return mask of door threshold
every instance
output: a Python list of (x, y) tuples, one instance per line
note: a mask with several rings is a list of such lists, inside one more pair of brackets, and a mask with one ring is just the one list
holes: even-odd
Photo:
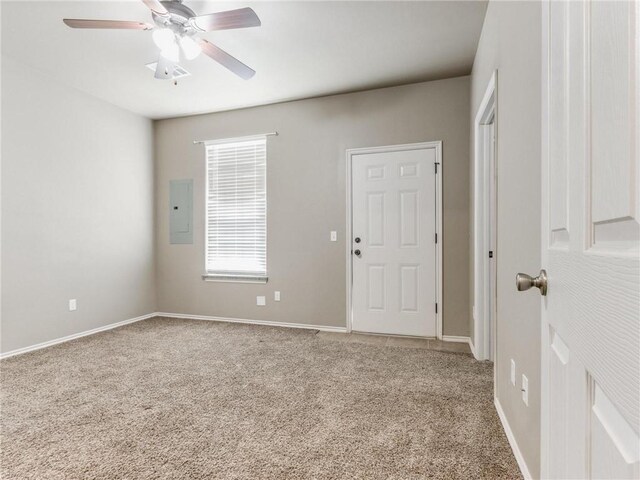
[(443, 352), (463, 353), (471, 355), (471, 351), (468, 343), (448, 342), (437, 339), (433, 337), (425, 337), (383, 334), (352, 331), (351, 333), (323, 332), (318, 332), (315, 336), (324, 341), (332, 341), (344, 343), (353, 343), (366, 344), (381, 347), (400, 347), (424, 349)]
[(384, 333), (370, 332), (353, 330), (347, 333), (362, 335), (381, 336), (385, 337), (398, 338), (414, 339), (423, 340), (437, 340), (436, 336), (420, 336), (410, 335), (396, 334)]

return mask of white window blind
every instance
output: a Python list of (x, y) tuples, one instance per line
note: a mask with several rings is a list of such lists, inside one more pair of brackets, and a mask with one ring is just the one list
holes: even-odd
[(266, 137), (255, 137), (250, 139), (214, 143), (206, 146), (207, 175), (206, 214), (206, 271), (209, 276), (252, 277), (266, 278)]

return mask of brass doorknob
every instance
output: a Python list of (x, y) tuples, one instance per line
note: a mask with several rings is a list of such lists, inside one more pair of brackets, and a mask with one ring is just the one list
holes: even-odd
[(532, 277), (529, 275), (522, 273), (518, 273), (516, 276), (516, 286), (518, 291), (524, 291), (528, 290), (533, 287), (539, 288), (541, 296), (546, 296), (547, 292), (547, 275), (546, 270), (542, 269), (537, 277)]

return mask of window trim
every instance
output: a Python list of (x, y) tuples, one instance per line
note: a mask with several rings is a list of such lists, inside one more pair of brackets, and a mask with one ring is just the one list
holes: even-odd
[(201, 276), (203, 281), (213, 282), (264, 284), (268, 283), (267, 266), (267, 262), (265, 265), (265, 275), (248, 274), (231, 272), (216, 272), (207, 270), (208, 230), (208, 226), (209, 220), (207, 214), (209, 193), (208, 168), (208, 160), (207, 147), (226, 144), (264, 140), (265, 144), (265, 263), (267, 261), (267, 222), (268, 218), (267, 211), (267, 174), (266, 167), (268, 159), (268, 146), (267, 137), (271, 135), (277, 135), (277, 133), (272, 133), (268, 134), (260, 134), (203, 141), (199, 142), (205, 145), (205, 223), (204, 234), (204, 248), (205, 272)]
[(219, 145), (233, 143), (246, 142), (264, 139), (266, 144), (266, 137), (278, 134), (257, 134), (247, 136), (226, 138), (210, 140), (202, 141), (205, 147), (215, 145)]
[(235, 275), (231, 275), (208, 273), (202, 275), (202, 280), (209, 282), (217, 282), (240, 283), (265, 284), (268, 282), (268, 276), (255, 276)]

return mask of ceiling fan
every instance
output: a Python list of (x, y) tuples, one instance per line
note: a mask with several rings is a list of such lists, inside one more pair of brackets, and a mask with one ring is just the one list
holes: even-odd
[(172, 79), (174, 70), (180, 59), (181, 52), (187, 60), (194, 59), (202, 52), (245, 80), (252, 78), (255, 71), (212, 43), (197, 36), (198, 33), (211, 31), (261, 26), (261, 22), (252, 8), (245, 8), (203, 15), (197, 15), (180, 0), (141, 0), (150, 9), (155, 26), (149, 23), (134, 21), (76, 19), (63, 19), (64, 24), (72, 28), (108, 29), (153, 30), (153, 41), (161, 50), (155, 74), (156, 79)]

